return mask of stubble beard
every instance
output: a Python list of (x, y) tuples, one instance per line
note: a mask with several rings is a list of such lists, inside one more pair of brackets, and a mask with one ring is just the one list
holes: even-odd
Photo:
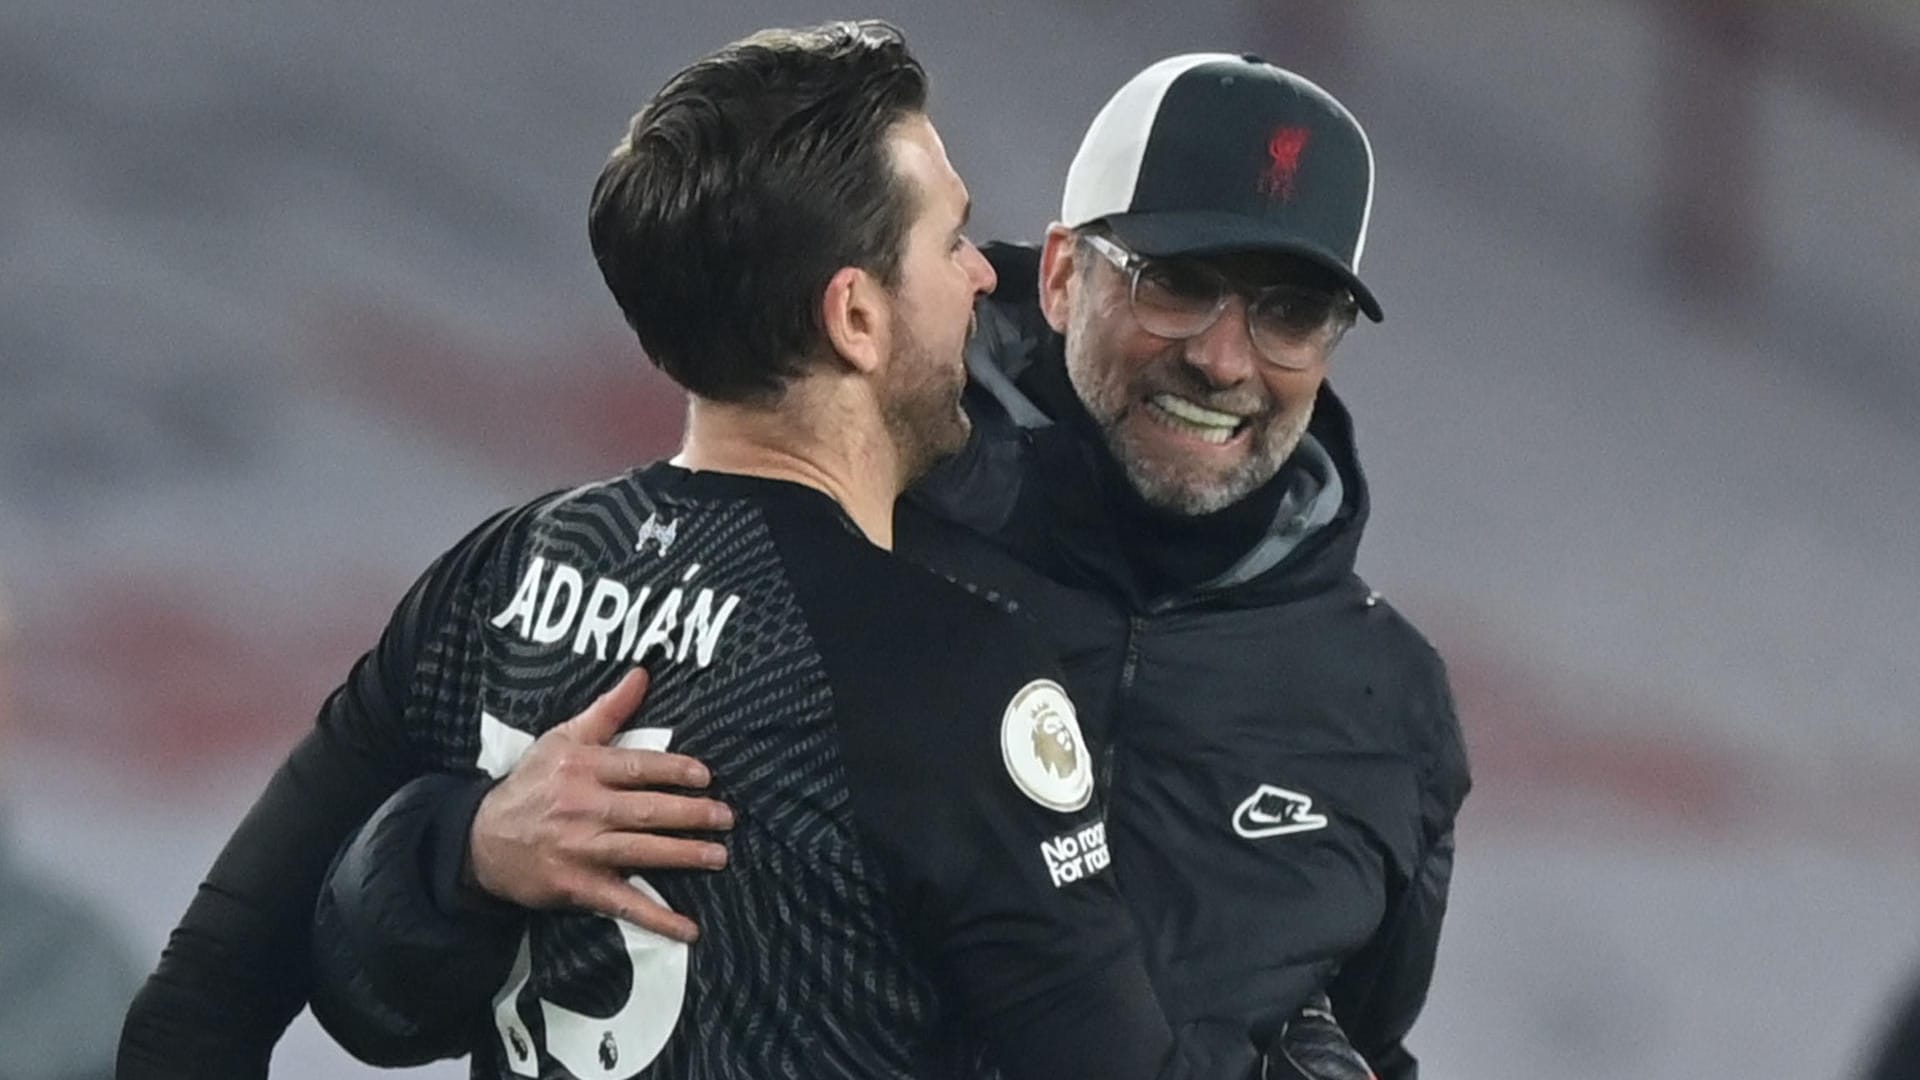
[[(1223, 471), (1198, 468), (1165, 450), (1151, 452), (1129, 437), (1127, 426), (1132, 414), (1145, 408), (1142, 390), (1129, 382), (1117, 364), (1102, 364), (1085, 348), (1075, 349), (1074, 340), (1087, 341), (1085, 326), (1076, 326), (1067, 347), (1067, 367), (1072, 387), (1102, 435), (1103, 443), (1138, 496), (1151, 507), (1182, 516), (1199, 516), (1223, 510), (1253, 493), (1273, 478), (1300, 443), (1312, 416), (1312, 402), (1295, 414), (1272, 415), (1254, 421), (1260, 425), (1244, 458)], [(1152, 392), (1166, 390), (1208, 404), (1209, 392), (1194, 381), (1176, 377), (1159, 381), (1182, 385), (1155, 385)], [(1169, 362), (1169, 371), (1182, 372), (1177, 360)], [(1158, 423), (1150, 416), (1137, 422)]]
[(903, 329), (901, 341), (888, 365), (896, 374), (883, 407), (883, 422), (897, 450), (903, 474), (903, 489), (918, 481), (940, 463), (965, 447), (972, 426), (960, 403), (965, 383), (964, 363), (945, 363), (913, 332)]

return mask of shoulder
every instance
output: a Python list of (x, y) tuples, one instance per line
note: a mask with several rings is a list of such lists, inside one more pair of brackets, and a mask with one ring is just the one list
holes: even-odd
[(436, 648), (454, 653), (472, 630), (470, 617), (523, 590), (522, 566), (540, 544), (538, 537), (569, 504), (597, 485), (552, 491), (489, 515), (444, 552), (421, 574), (389, 619), (384, 653), (395, 671), (410, 669), (425, 649)]
[(855, 640), (921, 658), (963, 656), (986, 662), (1041, 652), (1035, 629), (1005, 596), (991, 589), (963, 584), (914, 562), (863, 543), (842, 545), (825, 557), (794, 568), (812, 616), (838, 626)]
[(1385, 655), (1394, 675), (1392, 682), (1400, 698), (1397, 711), (1418, 751), (1431, 805), (1430, 811), (1450, 819), (1464, 799), (1470, 784), (1467, 752), (1448, 665), (1426, 634), (1382, 595), (1364, 585), (1366, 616), (1372, 624), (1378, 652)]
[(382, 652), (387, 662), (401, 670), (409, 666), (417, 648), (425, 639), (444, 632), (493, 589), (505, 566), (510, 565), (539, 507), (552, 498), (548, 496), (495, 512), (470, 529), (429, 564), (397, 604), (388, 621)]
[(841, 551), (833, 558), (793, 569), (800, 578), (795, 584), (836, 684), (861, 699), (899, 704), (909, 699), (950, 707), (1003, 707), (1019, 687), (1038, 678), (1057, 678), (1055, 663), (1030, 621), (1016, 613), (1008, 600), (992, 590), (966, 587), (907, 560), (868, 546), (865, 551)]
[(429, 571), (428, 575), (457, 580), (473, 579), (500, 562), (515, 557), (539, 523), (586, 488), (574, 488), (547, 492), (533, 499), (495, 511), (473, 527), (443, 554)]
[(911, 806), (935, 791), (977, 803), (1011, 799), (1017, 805), (1035, 804), (1060, 813), (1085, 809), (1093, 791), (1093, 756), (1058, 665), (1030, 623), (985, 589), (970, 591), (933, 572), (875, 550), (860, 573), (847, 575), (831, 593), (807, 597), (807, 616), (833, 697), (835, 716), (849, 764), (871, 784), (907, 783), (901, 794)]
[(650, 540), (672, 544), (672, 535), (654, 536), (646, 531), (661, 519), (654, 515), (661, 498), (650, 490), (644, 471), (639, 470), (547, 492), (489, 515), (440, 560), (448, 571), (472, 584), (495, 589), (514, 587), (530, 558), (554, 555), (580, 565), (611, 565)]
[(894, 790), (902, 799), (895, 816), (916, 816), (925, 804), (995, 808), (991, 813), (1036, 814), (1034, 828), (1059, 832), (1063, 815), (1085, 811), (1094, 797), (1095, 754), (1058, 664), (1030, 624), (984, 590), (970, 591), (920, 567), (893, 558), (894, 568), (869, 580), (886, 594), (848, 592), (822, 620), (808, 619), (828, 632), (821, 650), (835, 698), (835, 714), (847, 760), (868, 789)]

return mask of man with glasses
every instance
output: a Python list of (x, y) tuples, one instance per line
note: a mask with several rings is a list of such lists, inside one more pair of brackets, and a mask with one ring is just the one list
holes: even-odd
[(1326, 1039), (1334, 1016), (1379, 1077), (1402, 1080), (1418, 1073), (1403, 1040), (1426, 999), (1451, 872), (1454, 822), (1470, 782), (1444, 667), (1427, 641), (1353, 572), (1369, 502), (1347, 411), (1326, 383), (1335, 349), (1359, 313), (1379, 322), (1381, 305), (1357, 274), (1373, 200), (1373, 151), (1348, 109), (1309, 81), (1253, 57), (1195, 53), (1157, 62), (1126, 83), (1096, 115), (1068, 172), (1061, 214), (1040, 251), (989, 245), (1000, 283), (982, 312), (970, 364), (975, 435), (967, 450), (920, 486), (901, 520), (903, 548), (956, 578), (1016, 599), (1059, 647), (1096, 742), (1110, 747), (1101, 770), (1115, 870), (1147, 942), (1156, 988), (1175, 1023), (1212, 1034), (1223, 1066), (1247, 1034), (1298, 1028), (1286, 1051), (1301, 1058), (1326, 1050), (1314, 1076), (1364, 1075)]

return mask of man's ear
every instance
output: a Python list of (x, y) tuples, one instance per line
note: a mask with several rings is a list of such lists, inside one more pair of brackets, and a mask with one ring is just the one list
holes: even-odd
[(843, 267), (830, 279), (822, 298), (822, 322), (829, 344), (841, 363), (863, 374), (870, 374), (882, 367), (890, 345), (890, 310), (886, 292), (872, 273), (857, 267)]
[(1077, 244), (1073, 233), (1066, 226), (1056, 223), (1049, 228), (1041, 256), (1039, 279), (1039, 298), (1042, 311), (1053, 330), (1063, 334), (1067, 327), (1077, 285)]

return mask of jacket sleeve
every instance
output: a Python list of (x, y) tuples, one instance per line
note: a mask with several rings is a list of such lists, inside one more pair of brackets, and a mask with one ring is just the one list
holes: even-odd
[(410, 782), (390, 798), (342, 851), (323, 886), (315, 914), (313, 1012), (323, 1027), (350, 1053), (365, 1063), (387, 1067), (409, 1066), (468, 1053), (484, 1038), (490, 999), (510, 974), (525, 924), (524, 910), (488, 897), (463, 882), (472, 822), (479, 804), (494, 782), (489, 776), (431, 774)]
[(1390, 915), (1366, 947), (1348, 960), (1328, 991), (1335, 1011), (1358, 1049), (1382, 1080), (1418, 1080), (1418, 1063), (1404, 1043), (1423, 1006), (1432, 980), (1454, 865), (1456, 818), (1471, 786), (1466, 749), (1444, 664), (1429, 646), (1425, 651), (1429, 666), (1424, 688), (1412, 704), (1409, 721), (1425, 737), (1425, 773), (1422, 789), (1422, 847)]
[(219, 855), (124, 1019), (116, 1073), (121, 1079), (178, 1077), (265, 1078), (272, 1047), (308, 998), (310, 937), (315, 901), (326, 869), (346, 837), (419, 766), (404, 726), (416, 654), (435, 627), (456, 615), (471, 593), (466, 580), (485, 557), (500, 514), (437, 561), (401, 601), (376, 647), (359, 659), (345, 682), (327, 700), (313, 729), (292, 750)]
[(1453, 838), (1450, 831), (1427, 852), (1398, 910), (1369, 945), (1347, 963), (1329, 991), (1335, 1015), (1340, 1017), (1356, 1048), (1373, 1067), (1380, 1080), (1418, 1080), (1418, 1064), (1403, 1042), (1424, 1004), (1432, 977), (1453, 862)]

